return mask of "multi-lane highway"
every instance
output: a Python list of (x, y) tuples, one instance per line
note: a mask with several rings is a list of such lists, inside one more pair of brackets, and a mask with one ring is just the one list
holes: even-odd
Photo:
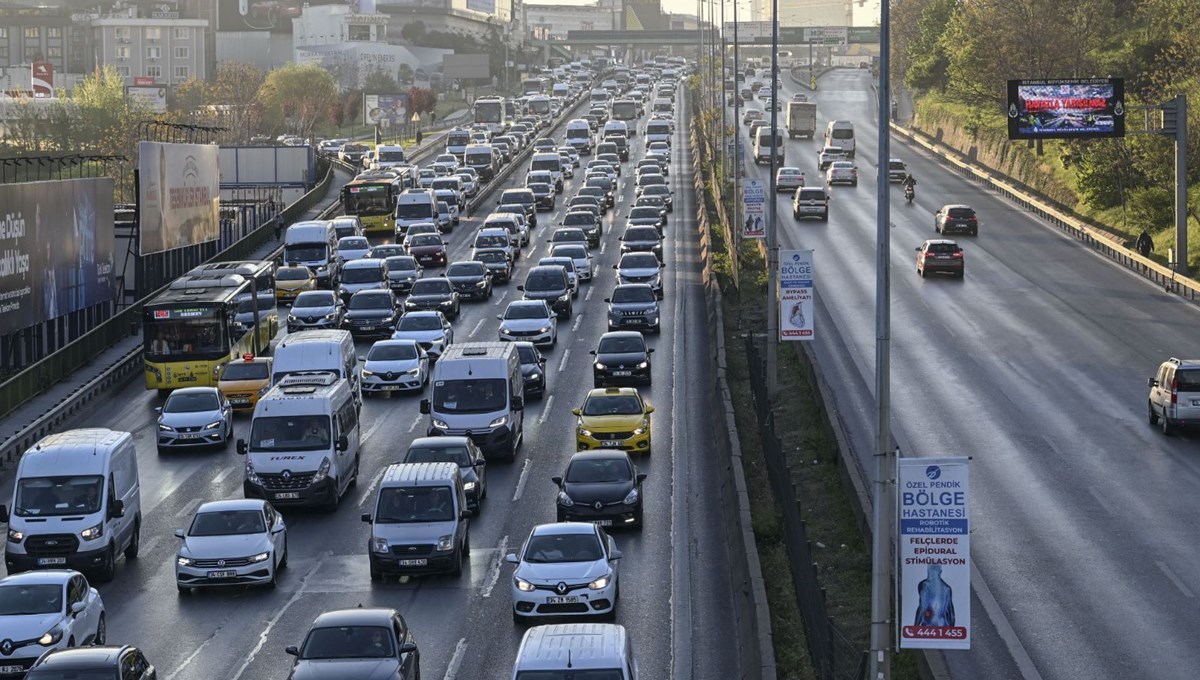
[[(582, 287), (573, 318), (561, 328), (558, 346), (547, 352), (549, 389), (546, 398), (527, 407), (524, 443), (515, 462), (488, 466), (488, 496), (480, 517), (471, 520), (471, 563), (461, 579), (438, 577), (371, 583), (366, 556), (368, 529), (358, 515), (370, 511), (381, 469), (401, 458), (410, 440), (424, 435), (428, 417), (418, 414), (419, 395), (367, 400), (363, 407), (362, 480), (334, 513), (288, 509), (289, 563), (276, 590), (218, 589), (179, 595), (174, 584), (175, 529), (183, 527), (200, 502), (242, 496), (243, 461), (230, 445), (227, 450), (159, 455), (155, 449), (155, 408), (160, 400), (137, 381), (112, 394), (72, 424), (77, 427), (102, 426), (136, 433), (144, 520), (140, 558), (119, 563), (114, 582), (100, 586), (108, 612), (108, 642), (140, 645), (165, 680), (255, 680), (286, 677), (292, 660), (283, 648), (300, 642), (313, 619), (324, 610), (364, 605), (396, 606), (406, 618), (420, 643), (421, 669), (426, 678), (496, 678), (508, 673), (523, 631), (511, 623), (509, 587), (513, 567), (503, 562), (504, 553), (517, 550), (535, 523), (554, 521), (556, 488), (551, 482), (573, 452), (575, 418), (569, 412), (582, 401), (592, 382), (590, 352), (606, 328), (605, 299), (614, 287), (620, 233), (633, 198), (632, 166), (646, 143), (639, 135), (618, 187), (615, 210), (606, 221), (595, 281)], [(681, 95), (670, 178), (675, 190), (675, 210), (666, 229), (663, 331), (649, 340), (655, 348), (653, 386), (641, 391), (654, 406), (654, 454), (637, 461), (646, 479), (646, 527), (639, 532), (614, 534), (624, 557), (621, 563), (622, 605), (617, 621), (629, 629), (644, 678), (739, 677), (738, 643), (728, 632), (727, 616), (731, 606), (726, 527), (714, 503), (725, 466), (709, 436), (706, 389), (712, 372), (701, 290), (686, 101)], [(465, 304), (455, 327), (457, 341), (495, 340), (498, 314), (514, 298), (527, 270), (550, 250), (546, 241), (564, 208), (543, 214), (511, 284), (497, 287), (492, 301)], [(448, 236), (450, 260), (465, 259), (484, 212), (464, 221)], [(583, 179), (569, 180), (561, 199), (570, 198)], [(249, 418), (238, 416), (234, 436), (245, 435)], [(12, 479), (3, 478), (0, 497), (7, 500)], [(520, 170), (508, 184), (524, 180)]]
[[(1200, 311), (1100, 257), (1010, 203), (947, 170), (922, 150), (893, 139), (891, 156), (905, 160), (918, 180), (915, 203), (906, 205), (898, 183), (892, 188), (892, 401), (894, 434), (905, 456), (972, 455), (972, 550), (976, 568), (972, 601), (975, 642), (973, 650), (945, 654), (955, 678), (1136, 678), (1194, 679), (1200, 652), (1188, 634), (1199, 626), (1200, 549), (1189, 530), (1200, 516), (1200, 458), (1195, 434), (1168, 438), (1147, 424), (1147, 380), (1166, 357), (1194, 357), (1200, 330)], [(829, 223), (792, 220), (789, 198), (778, 198), (782, 248), (815, 248), (818, 302), (816, 355), (831, 383), (862, 468), (873, 473), (874, 269), (877, 154), (876, 104), (867, 72), (838, 70), (823, 77), (817, 93), (819, 131), (830, 118), (856, 122), (860, 185), (833, 187)], [(913, 250), (934, 234), (933, 213), (945, 203), (968, 203), (980, 214), (980, 235), (955, 237), (966, 251), (965, 279), (917, 277)], [(800, 165), (811, 184), (824, 179), (816, 171), (817, 141), (788, 141), (786, 165)], [(766, 179), (768, 171), (749, 162), (747, 175)], [(783, 101), (798, 88), (785, 80)]]

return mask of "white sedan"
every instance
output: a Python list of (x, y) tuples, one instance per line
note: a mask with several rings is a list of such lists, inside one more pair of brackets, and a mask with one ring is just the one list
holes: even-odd
[(795, 189), (805, 186), (805, 177), (803, 172), (800, 168), (794, 167), (782, 167), (777, 171), (776, 178), (776, 188), (777, 192), (790, 192), (794, 193)]
[(426, 352), (412, 339), (404, 340), (382, 340), (374, 343), (365, 357), (361, 357), (360, 382), (362, 391), (366, 394), (381, 393), (402, 390), (419, 390), (429, 383), (429, 358)]
[(176, 577), (179, 593), (187, 593), (192, 587), (235, 585), (263, 585), (274, 588), (277, 582), (277, 572), (287, 566), (287, 535), (284, 520), (270, 504), (260, 499), (237, 499), (204, 503), (197, 509), (188, 530), (176, 530), (175, 535), (182, 540), (176, 559)]
[(538, 616), (581, 616), (598, 615), (612, 620), (616, 616), (619, 594), (618, 562), (622, 555), (609, 535), (591, 523), (563, 522), (535, 526), (520, 552), (507, 555), (505, 561), (517, 565), (511, 583), (514, 622), (523, 622)]
[(100, 595), (78, 571), (64, 569), (35, 571), (11, 575), (0, 580), (0, 636), (6, 647), (0, 660), (0, 675), (23, 676), (33, 662), (48, 650), (89, 645), (102, 645), (106, 643), (106, 621), (104, 604)]
[(501, 341), (528, 341), (541, 346), (554, 346), (557, 342), (557, 318), (545, 300), (516, 300), (509, 303), (504, 313), (496, 317), (500, 321), (497, 338)]
[(826, 177), (827, 184), (832, 185), (838, 183), (849, 184), (856, 187), (858, 182), (856, 166), (850, 161), (833, 161), (827, 170)]

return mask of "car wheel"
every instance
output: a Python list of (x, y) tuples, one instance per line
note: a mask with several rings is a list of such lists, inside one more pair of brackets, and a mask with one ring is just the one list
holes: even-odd
[(799, 215), (798, 211), (793, 210), (793, 219), (798, 220), (800, 219), (800, 215)]
[(917, 266), (916, 272), (917, 270), (918, 275), (923, 278), (925, 277), (925, 272), (922, 268), (918, 267)]
[(337, 480), (331, 478), (331, 488), (330, 497), (325, 503), (323, 507), (327, 512), (332, 513), (336, 512), (340, 504), (340, 496), (338, 492), (338, 484)]
[(564, 512), (560, 508), (556, 513), (556, 521), (560, 523), (566, 521), (566, 517)]
[(275, 589), (277, 586), (277, 579), (278, 569), (276, 568), (272, 570), (270, 581), (267, 582), (265, 587), (268, 589)]
[(455, 565), (450, 574), (452, 577), (457, 578), (461, 577), (463, 573), (463, 566), (465, 559), (465, 547), (464, 550), (460, 550)]
[(1172, 436), (1175, 430), (1174, 426), (1167, 417), (1164, 412), (1160, 417), (1160, 426), (1164, 436)]
[(1152, 403), (1148, 403), (1148, 421), (1151, 426), (1158, 424), (1159, 420), (1158, 416), (1155, 412)]
[(354, 488), (357, 486), (359, 474), (360, 462), (360, 458), (356, 455), (354, 466), (353, 475), (349, 483), (348, 488)]
[(190, 587), (184, 585), (177, 582), (177, 591), (179, 595), (190, 595), (192, 590)]
[(102, 612), (98, 621), (96, 632), (92, 640), (92, 645), (97, 646), (101, 646), (106, 644), (107, 629), (106, 618)]
[(285, 538), (283, 549), (283, 554), (281, 559), (277, 568), (280, 570), (286, 569), (288, 565), (288, 546), (286, 536)]
[(111, 544), (105, 556), (104, 562), (97, 571), (95, 579), (99, 582), (109, 582), (113, 580), (115, 573), (115, 549)]
[(383, 574), (371, 563), (370, 570), (370, 580), (373, 582), (381, 582), (383, 579)]
[(134, 532), (129, 544), (125, 549), (124, 554), (127, 560), (137, 559), (140, 548), (140, 522), (135, 522)]
[(972, 228), (970, 232), (970, 236), (976, 237), (978, 234), (978, 229), (976, 228)]

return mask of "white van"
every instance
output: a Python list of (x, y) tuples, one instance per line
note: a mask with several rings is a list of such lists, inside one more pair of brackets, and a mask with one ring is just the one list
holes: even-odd
[(602, 106), (607, 107), (608, 103), (611, 98), (611, 93), (606, 89), (602, 88), (598, 88), (590, 91), (589, 100), (592, 106)]
[(276, 505), (317, 505), (331, 511), (336, 510), (343, 494), (358, 481), (359, 465), (360, 427), (358, 410), (348, 382), (332, 372), (294, 373), (283, 378), (258, 401), (251, 420), (249, 439), (237, 439), (237, 453), (246, 456), (243, 490), (246, 498), (262, 498)]
[(285, 232), (283, 253), (284, 263), (289, 266), (305, 266), (313, 270), (319, 286), (330, 287), (336, 282), (339, 268), (337, 253), (337, 233), (331, 221), (327, 220), (300, 221), (289, 226)]
[(423, 222), (432, 222), (441, 228), (436, 197), (431, 189), (410, 188), (405, 190), (397, 199), (397, 204), (395, 210), (395, 232), (397, 237), (403, 237), (407, 232), (408, 226)]
[(628, 140), (630, 136), (630, 130), (628, 124), (622, 120), (609, 120), (604, 126), (601, 135), (602, 138), (606, 139), (614, 135), (622, 136)]
[(784, 134), (778, 129), (773, 130), (764, 126), (758, 129), (754, 136), (753, 147), (754, 160), (756, 164), (770, 163), (773, 152), (778, 166), (784, 163)]
[[(361, 514), (362, 521), (371, 525), (368, 549), (371, 580), (378, 581), (388, 574), (400, 575), (434, 573), (448, 573), (455, 577), (461, 576), (465, 565), (469, 562), (470, 545), (468, 532), (470, 512), (459, 466), (452, 462), (402, 463), (389, 465), (384, 471), (376, 497), (374, 513)], [(405, 549), (399, 553), (392, 546)]]
[(561, 193), (563, 190), (563, 184), (562, 157), (556, 151), (552, 152), (535, 153), (530, 160), (529, 172), (538, 171), (547, 171), (551, 173), (553, 181), (553, 186), (556, 193)]
[(342, 267), (338, 289), (339, 295), (344, 302), (348, 302), (354, 293), (364, 290), (372, 290), (376, 289), (385, 290), (389, 289), (386, 260), (377, 258), (362, 258), (346, 262)]
[(358, 373), (356, 369), (357, 361), (353, 339), (349, 331), (342, 329), (314, 329), (287, 334), (274, 351), (272, 384), (276, 385), (289, 374), (319, 371), (332, 372), (339, 378), (348, 380), (357, 405), (361, 406), (362, 400)]
[(135, 559), (139, 553), (141, 524), (140, 487), (133, 434), (101, 428), (67, 430), (45, 437), (19, 459), (16, 475), (12, 510), (0, 505), (0, 519), (8, 523), (8, 539), (5, 549), (5, 561), (8, 574), (35, 569), (69, 568), (92, 573), (99, 582), (113, 579), (117, 554), (122, 551), (127, 559)]
[(665, 142), (670, 146), (672, 138), (671, 122), (664, 120), (650, 120), (646, 126), (646, 140), (647, 144), (655, 142)]
[(666, 113), (670, 114), (674, 112), (674, 105), (672, 99), (665, 97), (658, 97), (653, 100), (651, 109), (652, 113)]
[(851, 121), (841, 120), (832, 120), (827, 123), (824, 140), (824, 146), (840, 147), (848, 158), (854, 158), (856, 145), (854, 125)]
[(572, 623), (533, 626), (526, 631), (519, 647), (511, 676), (512, 680), (549, 677), (569, 677), (570, 671), (579, 677), (602, 677), (606, 679), (638, 680), (638, 668), (631, 641), (623, 625), (599, 623)]
[(591, 155), (593, 143), (592, 131), (589, 122), (585, 119), (577, 118), (567, 121), (565, 129), (565, 140), (566, 144), (572, 146), (582, 155)]
[(440, 357), (434, 368), (432, 398), (420, 401), (421, 413), (430, 415), (427, 436), (468, 436), (489, 456), (513, 460), (523, 437), (524, 385), (518, 351), (513, 343), (491, 342), (451, 344)]
[(372, 162), (372, 169), (379, 169), (409, 165), (405, 152), (402, 146), (396, 145), (379, 145), (376, 149), (376, 155)]

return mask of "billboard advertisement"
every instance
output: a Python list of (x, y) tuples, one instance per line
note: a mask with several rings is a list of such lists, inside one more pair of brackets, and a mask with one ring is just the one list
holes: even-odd
[(1008, 139), (1083, 139), (1125, 137), (1124, 83), (1121, 78), (1097, 78), (1093, 79), (1028, 80), (1008, 80)]
[(447, 78), (469, 79), (490, 78), (490, 56), (486, 54), (448, 54), (443, 57), (442, 68), (443, 75)]
[[(217, 31), (266, 31), (280, 33), (293, 33), (292, 19), (300, 17), (304, 5), (353, 4), (343, 0), (216, 0), (217, 10)], [(359, 4), (359, 12), (370, 13)]]
[(747, 179), (743, 184), (743, 213), (745, 217), (742, 238), (766, 238), (766, 225), (764, 216), (765, 196), (765, 190), (762, 180), (754, 179)]
[(780, 341), (810, 340), (814, 339), (814, 286), (812, 250), (781, 250), (779, 254), (779, 317)]
[(899, 566), (897, 619), (901, 649), (945, 649), (968, 650), (971, 645), (970, 537), (969, 514), (968, 457), (953, 458), (902, 458), (897, 461), (899, 516), (898, 562)]
[(167, 91), (165, 86), (136, 84), (126, 87), (127, 96), (131, 103), (136, 105), (140, 109), (158, 113), (165, 113), (167, 109)]
[(387, 95), (377, 94), (364, 94), (363, 112), (364, 116), (364, 125), (378, 125), (395, 127), (403, 124), (408, 121), (408, 94)]
[(138, 171), (139, 252), (144, 255), (215, 240), (219, 237), (219, 151), (217, 145), (183, 144), (140, 141)]
[(10, 331), (31, 326), (56, 317), (113, 299), (114, 241), (113, 182), (111, 178), (87, 178), (0, 185), (0, 327)]

